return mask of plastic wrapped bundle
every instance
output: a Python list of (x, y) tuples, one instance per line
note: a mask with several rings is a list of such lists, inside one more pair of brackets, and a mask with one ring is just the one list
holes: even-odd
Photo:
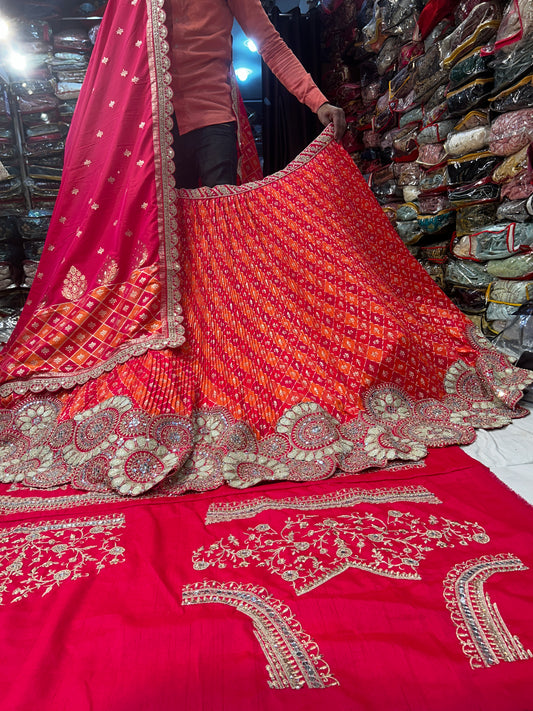
[(471, 233), (475, 233), (485, 226), (495, 223), (497, 211), (498, 203), (494, 202), (485, 202), (471, 205), (458, 209), (456, 213), (456, 236), (461, 237)]
[(492, 278), (509, 279), (531, 279), (533, 276), (533, 252), (520, 254), (500, 260), (494, 260), (487, 263), (487, 272)]
[(418, 145), (417, 141), (418, 129), (416, 125), (410, 125), (400, 130), (393, 140), (393, 155), (395, 160), (408, 162), (415, 161), (418, 156)]
[(434, 215), (437, 213), (444, 211), (449, 210), (451, 206), (446, 192), (442, 192), (434, 195), (430, 194), (419, 194), (419, 206), (420, 212), (424, 215)]
[(443, 65), (449, 68), (476, 47), (485, 44), (496, 32), (500, 23), (500, 10), (497, 2), (483, 2), (475, 4), (468, 16), (448, 35), (441, 41), (442, 59)]
[(527, 170), (528, 164), (528, 146), (526, 146), (516, 153), (509, 156), (496, 168), (492, 175), (492, 180), (496, 183), (506, 183), (514, 178), (525, 170)]
[(483, 126), (489, 126), (489, 113), (488, 109), (482, 108), (478, 108), (470, 111), (462, 118), (458, 121), (453, 130), (453, 132), (459, 132)]
[(494, 73), (494, 90), (499, 91), (510, 84), (514, 84), (522, 75), (530, 73), (528, 70), (533, 66), (533, 35), (531, 35), (513, 49), (512, 53), (499, 52), (497, 53), (492, 65)]
[(420, 259), (420, 263), (421, 265), (429, 275), (438, 285), (442, 290), (444, 287), (444, 267), (442, 264), (425, 260)]
[(87, 31), (80, 27), (66, 28), (55, 33), (53, 40), (54, 52), (70, 52), (89, 53), (92, 48), (92, 43), (88, 35)]
[(393, 173), (398, 185), (402, 187), (409, 185), (418, 185), (420, 180), (422, 171), (417, 162), (401, 162), (399, 163), (395, 163), (393, 167)]
[(463, 207), (477, 203), (482, 203), (496, 201), (500, 198), (501, 186), (493, 183), (490, 178), (484, 178), (471, 183), (448, 189), (448, 198), (453, 206), (457, 208)]
[(493, 87), (493, 78), (483, 78), (477, 79), (455, 90), (448, 92), (446, 98), (449, 111), (451, 115), (463, 114), (482, 104), (489, 96)]
[(519, 42), (532, 33), (533, 29), (533, 5), (530, 0), (509, 0), (504, 10), (502, 18), (495, 39), (495, 47), (496, 51), (508, 52), (512, 51), (514, 45)]
[(492, 281), (492, 277), (487, 273), (487, 264), (475, 262), (470, 260), (452, 259), (448, 261), (446, 268), (445, 278), (448, 283), (477, 288), (486, 287)]
[(449, 240), (442, 240), (435, 243), (421, 245), (419, 254), (422, 260), (432, 263), (444, 264), (447, 260), (447, 256), (449, 251)]
[(423, 234), (419, 226), (417, 219), (412, 220), (397, 220), (396, 225), (396, 230), (404, 243), (408, 245), (417, 243), (422, 238)]
[(481, 287), (454, 285), (447, 289), (447, 294), (454, 304), (465, 313), (470, 314), (483, 314), (486, 309), (485, 295), (486, 289), (485, 285)]
[(400, 205), (397, 210), (397, 219), (404, 221), (416, 221), (419, 213), (419, 207), (414, 203), (407, 202)]
[(448, 228), (452, 228), (455, 223), (455, 212), (452, 208), (447, 210), (442, 210), (434, 214), (420, 214), (418, 217), (418, 223), (421, 230), (424, 234), (429, 235), (436, 234)]
[(447, 169), (444, 167), (429, 171), (425, 171), (423, 176), (420, 181), (419, 188), (421, 192), (432, 192), (436, 193), (441, 192), (445, 192), (448, 184)]
[(419, 147), (419, 151), (417, 161), (422, 168), (429, 169), (444, 165), (446, 162), (446, 152), (442, 143), (434, 143), (432, 144), (425, 144)]
[(456, 122), (452, 119), (448, 119), (446, 120), (437, 122), (426, 126), (418, 133), (417, 140), (419, 146), (427, 144), (443, 142), (454, 127)]
[(487, 306), (486, 317), (488, 321), (507, 319), (514, 314), (517, 308), (527, 301), (533, 298), (533, 282), (527, 281), (496, 280), (489, 285), (486, 296)]
[(488, 151), (484, 151), (476, 153), (468, 154), (459, 158), (448, 160), (447, 166), (448, 180), (449, 184), (452, 185), (471, 183), (477, 179), (481, 179), (491, 175), (497, 165), (501, 162), (501, 158)]
[(460, 60), (451, 68), (449, 76), (451, 87), (455, 88), (479, 78), (483, 77), (490, 72), (489, 64), (491, 60), (491, 56), (482, 54), (482, 47), (478, 46), (471, 52)]
[(527, 199), (510, 201), (506, 201), (498, 205), (496, 216), (497, 221), (527, 222), (533, 218), (533, 201), (532, 197)]
[(386, 74), (396, 62), (400, 51), (401, 43), (401, 39), (398, 37), (388, 37), (384, 43), (376, 59), (376, 67), (379, 75), (382, 76)]
[(489, 148), (492, 153), (503, 156), (511, 155), (530, 143), (533, 139), (533, 108), (529, 108), (502, 114), (492, 123), (489, 141)]
[(461, 131), (454, 131), (449, 134), (443, 148), (447, 154), (454, 156), (461, 156), (478, 151), (488, 145), (490, 133), (489, 126), (479, 126), (477, 127), (468, 129)]
[(405, 113), (400, 117), (399, 122), (399, 127), (403, 128), (413, 123), (419, 124), (422, 120), (424, 115), (424, 111), (422, 106), (418, 106)]
[(509, 181), (502, 185), (501, 190), (501, 195), (502, 199), (507, 199), (513, 201), (529, 198), (533, 193), (533, 184), (531, 172), (527, 169), (517, 175)]
[(493, 343), (497, 349), (513, 359), (519, 358), (525, 353), (533, 353), (533, 301), (529, 300), (518, 308)]
[(509, 223), (491, 225), (474, 234), (465, 235), (453, 246), (453, 252), (455, 256), (465, 259), (475, 259), (481, 261), (486, 261), (494, 259), (504, 259), (520, 251), (522, 247), (531, 247), (533, 243), (533, 223)]
[(503, 90), (496, 96), (488, 100), (490, 101), (492, 110), (501, 113), (509, 111), (514, 111), (527, 108), (533, 106), (533, 74), (530, 74), (511, 86)]

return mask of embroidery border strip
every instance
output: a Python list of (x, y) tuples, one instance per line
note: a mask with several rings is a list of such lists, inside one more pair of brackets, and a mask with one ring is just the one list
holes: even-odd
[(269, 497), (260, 497), (244, 502), (237, 501), (228, 503), (213, 503), (209, 506), (205, 518), (205, 524), (220, 523), (240, 519), (252, 518), (261, 513), (268, 510), (294, 509), (303, 511), (347, 507), (362, 503), (385, 503), (408, 502), (439, 504), (443, 502), (423, 486), (409, 486), (390, 489), (363, 490), (358, 488), (348, 488), (327, 494), (302, 497), (298, 496), (280, 499), (273, 499)]
[(254, 627), (254, 633), (259, 642), (268, 662), (266, 666), (270, 679), (268, 683), (271, 688), (280, 689), (285, 688), (300, 689), (306, 686), (310, 688), (323, 688), (340, 684), (331, 674), (329, 666), (323, 659), (318, 646), (304, 630), (288, 606), (282, 601), (271, 596), (265, 588), (247, 584), (229, 583), (225, 584), (214, 581), (204, 581), (199, 583), (184, 586), (182, 596), (182, 605), (213, 603), (219, 603), (232, 606), (252, 619)]
[(472, 668), (490, 667), (503, 661), (510, 662), (532, 658), (532, 652), (524, 647), (516, 635), (511, 634), (502, 618), (497, 606), (484, 591), (484, 583), (492, 574), (525, 570), (529, 569), (514, 554), (506, 554), (490, 555), (460, 563), (450, 570), (443, 583), (444, 587), (443, 594), (464, 653), (468, 657)]

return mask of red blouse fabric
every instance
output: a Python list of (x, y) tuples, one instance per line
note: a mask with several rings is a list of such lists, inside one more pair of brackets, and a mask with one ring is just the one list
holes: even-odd
[(231, 32), (234, 17), (238, 21), (246, 35), (255, 42), (263, 59), (285, 87), (314, 112), (327, 100), (273, 26), (258, 0), (172, 0), (165, 8), (169, 29), (173, 101), (176, 112), (180, 134), (205, 126), (234, 120), (235, 116), (232, 108), (229, 72), (232, 59)]

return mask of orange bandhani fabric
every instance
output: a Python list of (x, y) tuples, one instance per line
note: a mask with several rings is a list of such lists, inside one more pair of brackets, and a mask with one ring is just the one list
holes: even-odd
[[(476, 331), (407, 251), (347, 153), (327, 129), (285, 170), (253, 183), (175, 192), (170, 189), (170, 147), (159, 139), (169, 128), (166, 92), (154, 94), (153, 70), (166, 66), (164, 39), (159, 46), (150, 27), (164, 28), (164, 16), (149, 0), (133, 4), (119, 0), (109, 5), (103, 39), (94, 56), (84, 101), (100, 98), (90, 114), (78, 111), (70, 139), (67, 171), (37, 280), (19, 325), (2, 358), (0, 480), (41, 488), (69, 486), (104, 496), (211, 490), (225, 483), (240, 489), (265, 480), (312, 480), (424, 458), (429, 448), (473, 441), (476, 427), (499, 427), (526, 413), (517, 404), (532, 374), (513, 367)], [(109, 69), (117, 81), (128, 80), (126, 96), (110, 93)], [(127, 57), (139, 49), (138, 64), (125, 64), (120, 51), (127, 45)], [(99, 148), (102, 137), (114, 136), (110, 154)]]

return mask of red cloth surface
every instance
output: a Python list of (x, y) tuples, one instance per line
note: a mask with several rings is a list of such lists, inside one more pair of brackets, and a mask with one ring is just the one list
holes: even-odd
[[(0, 630), (2, 708), (6, 711), (145, 711), (178, 709), (250, 711), (341, 709), (345, 711), (450, 711), (524, 711), (532, 706), (533, 661), (526, 652), (533, 646), (533, 536), (530, 507), (481, 466), (455, 447), (431, 452), (422, 466), (336, 478), (319, 484), (270, 483), (240, 497), (228, 488), (172, 499), (125, 500), (80, 507), (84, 493), (49, 512), (37, 511), (27, 490), (4, 493), (0, 500), (5, 512), (17, 499), (20, 510), (3, 516), (0, 535), (2, 562), (2, 598)], [(519, 640), (526, 658), (472, 669), (443, 594), (443, 582), (458, 565), (471, 569), (481, 562), (488, 570), (481, 595), (468, 597), (478, 618), (491, 600), (511, 635)], [(320, 668), (326, 688), (270, 689), (266, 657), (254, 633), (254, 618), (231, 604), (235, 591), (250, 584), (292, 628), (304, 630), (298, 639)], [(382, 574), (354, 567), (327, 579), (309, 591), (297, 595), (291, 575), (282, 576), (297, 544), (303, 557), (310, 551), (302, 542), (311, 542), (318, 567), (332, 554), (331, 537), (323, 536), (320, 552), (315, 533), (305, 538), (306, 526), (293, 526), (275, 558), (278, 574), (266, 560), (265, 526), (278, 531), (289, 522), (307, 522), (309, 530), (348, 523), (361, 529), (349, 546), (362, 557), (369, 545), (382, 554), (371, 556)], [(230, 593), (225, 603), (182, 604), (190, 585), (211, 580)], [(417, 577), (391, 577), (382, 573), (389, 563), (400, 560), (387, 552), (400, 541), (413, 547), (401, 570)], [(526, 569), (493, 572), (491, 560), (518, 558)], [(248, 529), (258, 538), (247, 540), (259, 557), (227, 556), (229, 550), (244, 550), (241, 544)], [(226, 550), (225, 566), (199, 567), (198, 560), (219, 553), (222, 539)], [(368, 537), (372, 519), (390, 542)], [(250, 501), (263, 508), (254, 515), (245, 507)], [(233, 520), (218, 520), (227, 509), (233, 507)], [(346, 528), (338, 535), (347, 546)], [(204, 523), (209, 509), (212, 522)]]

